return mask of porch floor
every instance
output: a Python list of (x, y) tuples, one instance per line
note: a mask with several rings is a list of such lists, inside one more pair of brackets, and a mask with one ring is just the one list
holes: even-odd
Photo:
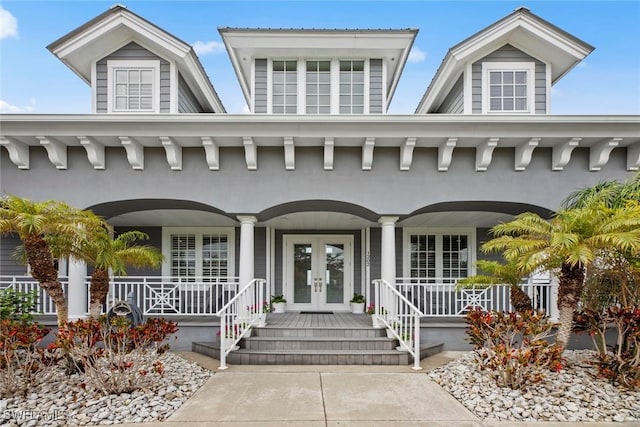
[(354, 314), (346, 312), (322, 313), (312, 313), (286, 312), (284, 313), (269, 313), (267, 316), (267, 326), (277, 328), (303, 328), (307, 329), (320, 328), (342, 328), (346, 329), (359, 328), (367, 328), (371, 327), (371, 317), (365, 314)]

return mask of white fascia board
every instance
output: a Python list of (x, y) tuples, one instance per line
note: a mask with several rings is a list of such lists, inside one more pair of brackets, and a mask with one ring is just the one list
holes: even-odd
[(221, 37), (226, 49), (241, 87), (244, 96), (247, 103), (251, 104), (252, 95), (251, 94), (251, 77), (252, 65), (255, 58), (251, 57), (247, 58), (250, 63), (248, 69), (249, 75), (247, 76), (243, 74), (244, 70), (240, 63), (237, 50), (233, 47), (224, 31), (219, 30)]

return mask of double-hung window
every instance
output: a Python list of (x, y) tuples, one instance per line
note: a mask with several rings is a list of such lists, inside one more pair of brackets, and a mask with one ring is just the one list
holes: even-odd
[(534, 85), (535, 63), (514, 63), (486, 62), (483, 65), (483, 112), (488, 113), (534, 113)]
[(169, 227), (163, 229), (163, 254), (166, 260), (163, 274), (172, 277), (175, 281), (189, 282), (202, 281), (207, 282), (214, 281), (219, 277), (227, 277), (234, 274), (234, 234), (233, 229), (223, 228), (196, 228), (192, 229), (179, 227)]
[(331, 65), (330, 61), (306, 61), (306, 114), (329, 114), (331, 109)]
[(297, 114), (297, 61), (293, 60), (274, 60), (272, 63), (272, 114)]
[(474, 234), (472, 230), (453, 230), (449, 231), (431, 230), (413, 230), (407, 229), (405, 235), (407, 252), (405, 268), (405, 274), (412, 278), (431, 279), (429, 282), (435, 283), (437, 279), (447, 283), (455, 283), (456, 279), (469, 276), (472, 263)]
[(142, 112), (155, 113), (159, 112), (159, 90), (160, 68), (159, 61), (155, 60), (131, 61), (111, 60), (107, 62), (108, 112)]
[(364, 66), (364, 61), (360, 60), (355, 61), (348, 60), (344, 61), (340, 61), (340, 82), (340, 99), (339, 110), (340, 114), (364, 114), (364, 96), (365, 90), (364, 83), (365, 79)]

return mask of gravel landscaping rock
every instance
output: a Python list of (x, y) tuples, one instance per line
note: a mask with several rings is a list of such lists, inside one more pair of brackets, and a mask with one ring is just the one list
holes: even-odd
[(87, 425), (110, 425), (124, 423), (137, 423), (165, 420), (210, 378), (212, 372), (171, 353), (166, 353), (158, 358), (164, 364), (165, 370), (162, 380), (151, 388), (118, 395), (98, 396), (90, 395), (75, 385), (83, 381), (80, 375), (64, 376), (64, 368), (58, 368), (58, 372), (52, 381), (34, 388), (25, 398), (20, 397), (0, 399), (0, 425), (12, 427), (19, 426), (64, 426)]
[(565, 351), (564, 356), (567, 362), (561, 372), (549, 372), (543, 381), (529, 386), (523, 390), (516, 390), (498, 387), (486, 372), (481, 371), (473, 360), (473, 353), (467, 354), (447, 364), (428, 373), (431, 378), (481, 419), (501, 421), (573, 421), (606, 422), (640, 421), (640, 391), (631, 391), (621, 387), (614, 386), (605, 380), (596, 377), (596, 368), (588, 363), (592, 358), (593, 351), (579, 350), (581, 351)]

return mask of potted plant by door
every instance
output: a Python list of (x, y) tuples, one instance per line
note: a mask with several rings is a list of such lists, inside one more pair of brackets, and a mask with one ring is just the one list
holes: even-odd
[(276, 313), (284, 313), (286, 308), (286, 300), (283, 295), (274, 295), (271, 300), (271, 301), (273, 308), (273, 312)]
[(360, 294), (354, 293), (352, 299), (350, 300), (351, 306), (351, 310), (353, 314), (364, 314), (365, 298), (364, 296)]

